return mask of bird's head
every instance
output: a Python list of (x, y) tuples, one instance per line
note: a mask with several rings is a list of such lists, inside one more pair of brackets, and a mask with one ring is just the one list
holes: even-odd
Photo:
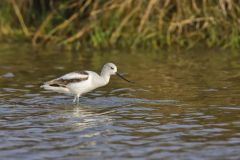
[(107, 63), (103, 66), (103, 70), (102, 68), (103, 72), (104, 72), (110, 75), (115, 75), (117, 72), (117, 66), (115, 64), (111, 63)]
[(124, 80), (128, 82), (132, 83), (134, 83), (128, 80), (120, 74), (117, 72), (117, 66), (115, 64), (111, 63), (106, 63), (103, 67), (102, 72), (103, 74), (116, 75)]

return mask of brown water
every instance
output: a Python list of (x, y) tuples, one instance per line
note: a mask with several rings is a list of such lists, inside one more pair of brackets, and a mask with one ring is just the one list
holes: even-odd
[[(212, 50), (200, 50), (180, 52), (175, 51), (154, 53), (145, 51), (140, 53), (116, 51), (109, 53), (92, 51), (70, 52), (58, 50), (36, 49), (21, 44), (17, 45), (1, 44), (0, 49), (0, 159), (36, 160), (41, 159), (184, 159), (217, 159), (240, 159), (240, 54), (236, 52)], [(80, 106), (72, 105), (73, 97), (45, 91), (39, 88), (41, 83), (71, 71), (87, 69), (99, 71), (102, 65), (110, 61), (116, 63), (120, 71), (128, 73), (127, 77), (137, 83), (130, 84), (113, 76), (109, 85), (91, 92), (80, 99)]]

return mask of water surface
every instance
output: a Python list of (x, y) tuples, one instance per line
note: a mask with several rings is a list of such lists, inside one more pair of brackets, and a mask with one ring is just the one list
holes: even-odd
[[(59, 49), (41, 49), (19, 44), (0, 44), (0, 159), (36, 160), (45, 159), (198, 159), (240, 159), (240, 152), (240, 55), (236, 52), (200, 49), (189, 51), (166, 51), (152, 52), (144, 51), (140, 52), (126, 51), (101, 51), (88, 50), (76, 52), (63, 51)], [(73, 97), (46, 91), (39, 88), (41, 83), (71, 71), (88, 69), (99, 72), (102, 65), (110, 61), (116, 63), (120, 72), (127, 73), (127, 78), (137, 83), (130, 84), (113, 76), (109, 85), (91, 92), (80, 99), (80, 106), (72, 105)]]

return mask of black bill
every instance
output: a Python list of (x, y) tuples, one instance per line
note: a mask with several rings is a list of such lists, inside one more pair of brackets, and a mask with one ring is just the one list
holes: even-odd
[(116, 75), (123, 79), (124, 80), (130, 83), (134, 83), (134, 82), (127, 80), (127, 79), (117, 72), (116, 71)]

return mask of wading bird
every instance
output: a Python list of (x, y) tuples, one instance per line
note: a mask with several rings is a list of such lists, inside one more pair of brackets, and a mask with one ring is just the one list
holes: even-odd
[(128, 82), (133, 83), (127, 79), (117, 72), (117, 68), (115, 64), (111, 63), (106, 63), (103, 67), (101, 71), (100, 75), (92, 71), (78, 71), (69, 73), (57, 78), (46, 82), (40, 87), (45, 89), (46, 90), (54, 91), (54, 92), (70, 94), (74, 95), (74, 98), (73, 103), (79, 103), (79, 97), (83, 94), (91, 91), (95, 89), (106, 85), (109, 83), (110, 77), (112, 75), (116, 75)]

